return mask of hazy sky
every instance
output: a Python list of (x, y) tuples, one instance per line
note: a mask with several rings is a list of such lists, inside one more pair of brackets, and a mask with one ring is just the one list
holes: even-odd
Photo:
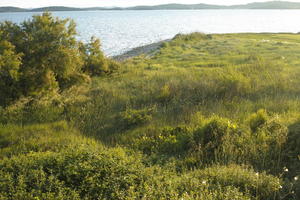
[[(13, 6), (26, 8), (30, 8), (48, 6), (64, 6), (83, 7), (100, 6), (98, 7), (105, 6), (118, 6), (123, 7), (137, 5), (153, 5), (169, 3), (180, 3), (189, 4), (200, 3), (215, 4), (224, 5), (243, 4), (255, 1), (256, 2), (262, 2), (268, 0), (0, 0), (0, 6)], [(300, 0), (290, 0), (296, 2), (300, 2)]]

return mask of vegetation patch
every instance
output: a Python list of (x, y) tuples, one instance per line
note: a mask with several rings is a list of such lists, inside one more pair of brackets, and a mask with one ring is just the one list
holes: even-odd
[(188, 199), (211, 200), (295, 200), (300, 198), (299, 182), (300, 154), (299, 143), (300, 95), (300, 45), (299, 34), (209, 34), (195, 33), (187, 35), (178, 35), (170, 41), (165, 41), (159, 49), (149, 55), (143, 55), (125, 60), (120, 63), (105, 57), (100, 49), (100, 41), (94, 37), (87, 44), (75, 40), (75, 24), (70, 20), (62, 20), (54, 17), (48, 12), (19, 24), (5, 22), (0, 24), (0, 199)]

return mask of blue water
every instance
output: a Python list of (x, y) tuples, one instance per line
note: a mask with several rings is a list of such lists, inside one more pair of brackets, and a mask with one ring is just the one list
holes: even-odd
[[(135, 47), (171, 38), (179, 33), (188, 33), (198, 31), (208, 33), (227, 33), (250, 32), (300, 32), (300, 10), (194, 10), (164, 11), (86, 11), (64, 12), (54, 12), (53, 15), (64, 18), (72, 18), (77, 24), (77, 29), (79, 34), (78, 38), (86, 42), (91, 36), (95, 36), (101, 39), (102, 43), (102, 48), (106, 55), (115, 55), (120, 54)], [(18, 23), (40, 13), (0, 13), (0, 21), (9, 20)]]

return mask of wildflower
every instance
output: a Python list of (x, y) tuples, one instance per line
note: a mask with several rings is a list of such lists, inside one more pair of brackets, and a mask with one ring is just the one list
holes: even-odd
[(283, 168), (284, 172), (288, 172), (289, 171), (288, 168), (285, 167)]
[(258, 172), (254, 175), (259, 176), (259, 173)]
[(206, 183), (205, 179), (203, 182), (202, 180), (202, 184), (206, 184)]
[(283, 188), (281, 184), (279, 187), (281, 190)]
[(297, 181), (298, 180), (298, 176), (297, 176), (293, 178), (295, 179), (293, 180)]

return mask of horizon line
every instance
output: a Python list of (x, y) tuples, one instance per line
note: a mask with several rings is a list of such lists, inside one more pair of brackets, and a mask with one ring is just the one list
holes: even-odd
[(256, 3), (278, 2), (299, 3), (300, 5), (300, 2), (293, 1), (279, 0), (266, 0), (268, 1), (259, 2), (255, 1), (247, 3), (225, 5), (223, 4), (218, 4), (200, 3), (174, 3), (156, 4), (152, 5), (146, 4), (141, 4), (130, 6), (97, 6), (79, 7), (70, 6), (60, 5), (53, 5), (37, 7), (21, 7), (8, 5), (6, 6), (0, 6), (1, 7), (12, 7), (24, 9), (36, 9), (40, 8), (57, 7), (75, 8), (79, 9), (94, 8), (105, 8), (109, 9), (116, 8), (122, 8), (127, 9), (125, 8), (142, 7), (144, 6), (149, 7), (147, 6), (151, 7), (165, 5), (170, 5), (174, 4), (179, 5), (199, 5), (203, 4), (204, 5), (221, 6), (226, 7), (242, 5), (246, 5)]

